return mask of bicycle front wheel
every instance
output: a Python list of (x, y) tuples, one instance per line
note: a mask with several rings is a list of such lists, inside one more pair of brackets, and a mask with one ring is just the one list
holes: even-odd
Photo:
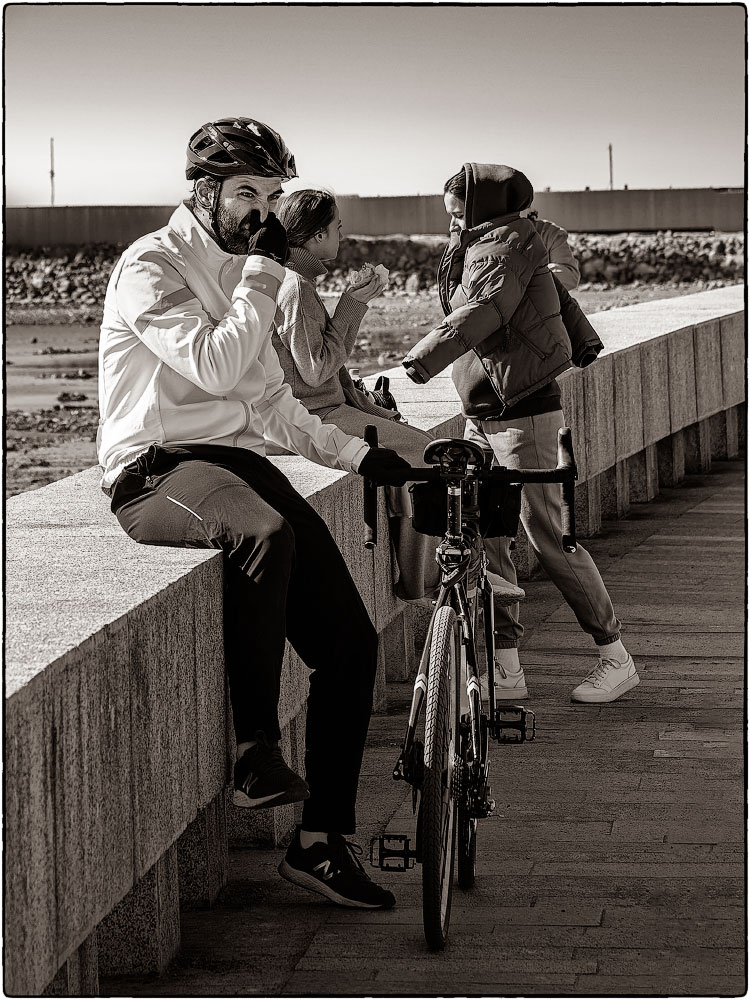
[(424, 758), (424, 777), (422, 793), (422, 852), (423, 918), (425, 935), (429, 948), (437, 950), (445, 947), (449, 927), (454, 866), (456, 805), (453, 794), (454, 766), (457, 755), (459, 728), (456, 678), (460, 662), (458, 621), (453, 609), (446, 606), (439, 609), (434, 620), (430, 648), (425, 723)]

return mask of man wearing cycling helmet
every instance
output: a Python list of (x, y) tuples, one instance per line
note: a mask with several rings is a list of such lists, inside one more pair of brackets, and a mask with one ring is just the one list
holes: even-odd
[[(105, 471), (102, 484), (120, 524), (132, 538), (141, 543), (222, 549), (225, 558), (224, 644), (237, 744), (234, 802), (244, 807), (269, 807), (305, 799), (301, 824), (279, 870), (284, 877), (346, 906), (392, 907), (394, 896), (369, 880), (344, 834), (354, 833), (357, 784), (370, 715), (378, 638), (341, 554), (322, 520), (265, 455), (265, 439), (327, 467), (358, 472), (386, 485), (395, 482), (406, 463), (390, 450), (374, 448), (311, 415), (292, 395), (271, 342), (270, 331), (287, 253), (286, 232), (273, 213), (284, 181), (296, 176), (294, 159), (280, 136), (264, 123), (247, 118), (227, 118), (205, 124), (192, 135), (187, 149), (186, 177), (194, 182), (192, 197), (177, 208), (165, 227), (136, 241), (117, 262), (107, 289), (101, 333), (99, 459)], [(287, 638), (312, 671), (307, 716), (305, 781), (291, 770), (281, 756), (278, 706), (282, 661)]]

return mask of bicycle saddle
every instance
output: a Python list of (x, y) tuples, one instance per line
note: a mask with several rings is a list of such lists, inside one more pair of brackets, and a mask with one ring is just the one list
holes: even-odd
[(424, 460), (426, 464), (440, 465), (443, 472), (454, 470), (464, 473), (469, 463), (476, 465), (479, 468), (483, 468), (486, 461), (485, 450), (473, 442), (463, 439), (437, 439), (427, 445), (424, 452)]

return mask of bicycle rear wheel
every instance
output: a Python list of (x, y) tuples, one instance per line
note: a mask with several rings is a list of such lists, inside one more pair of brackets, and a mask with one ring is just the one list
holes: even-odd
[(456, 837), (456, 806), (453, 795), (453, 771), (458, 749), (459, 727), (456, 678), (460, 662), (458, 621), (453, 609), (446, 606), (439, 609), (434, 620), (430, 647), (428, 685), (425, 720), (424, 761), (424, 777), (422, 793), (422, 846), (423, 920), (427, 945), (435, 951), (445, 947), (449, 927)]

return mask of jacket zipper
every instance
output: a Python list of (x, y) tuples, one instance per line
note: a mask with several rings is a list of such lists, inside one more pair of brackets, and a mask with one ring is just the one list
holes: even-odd
[(241, 429), (234, 435), (232, 445), (233, 447), (237, 447), (237, 443), (239, 439), (246, 431), (250, 420), (250, 413), (249, 408), (245, 402), (246, 401), (240, 400), (241, 404), (245, 412), (245, 421)]

